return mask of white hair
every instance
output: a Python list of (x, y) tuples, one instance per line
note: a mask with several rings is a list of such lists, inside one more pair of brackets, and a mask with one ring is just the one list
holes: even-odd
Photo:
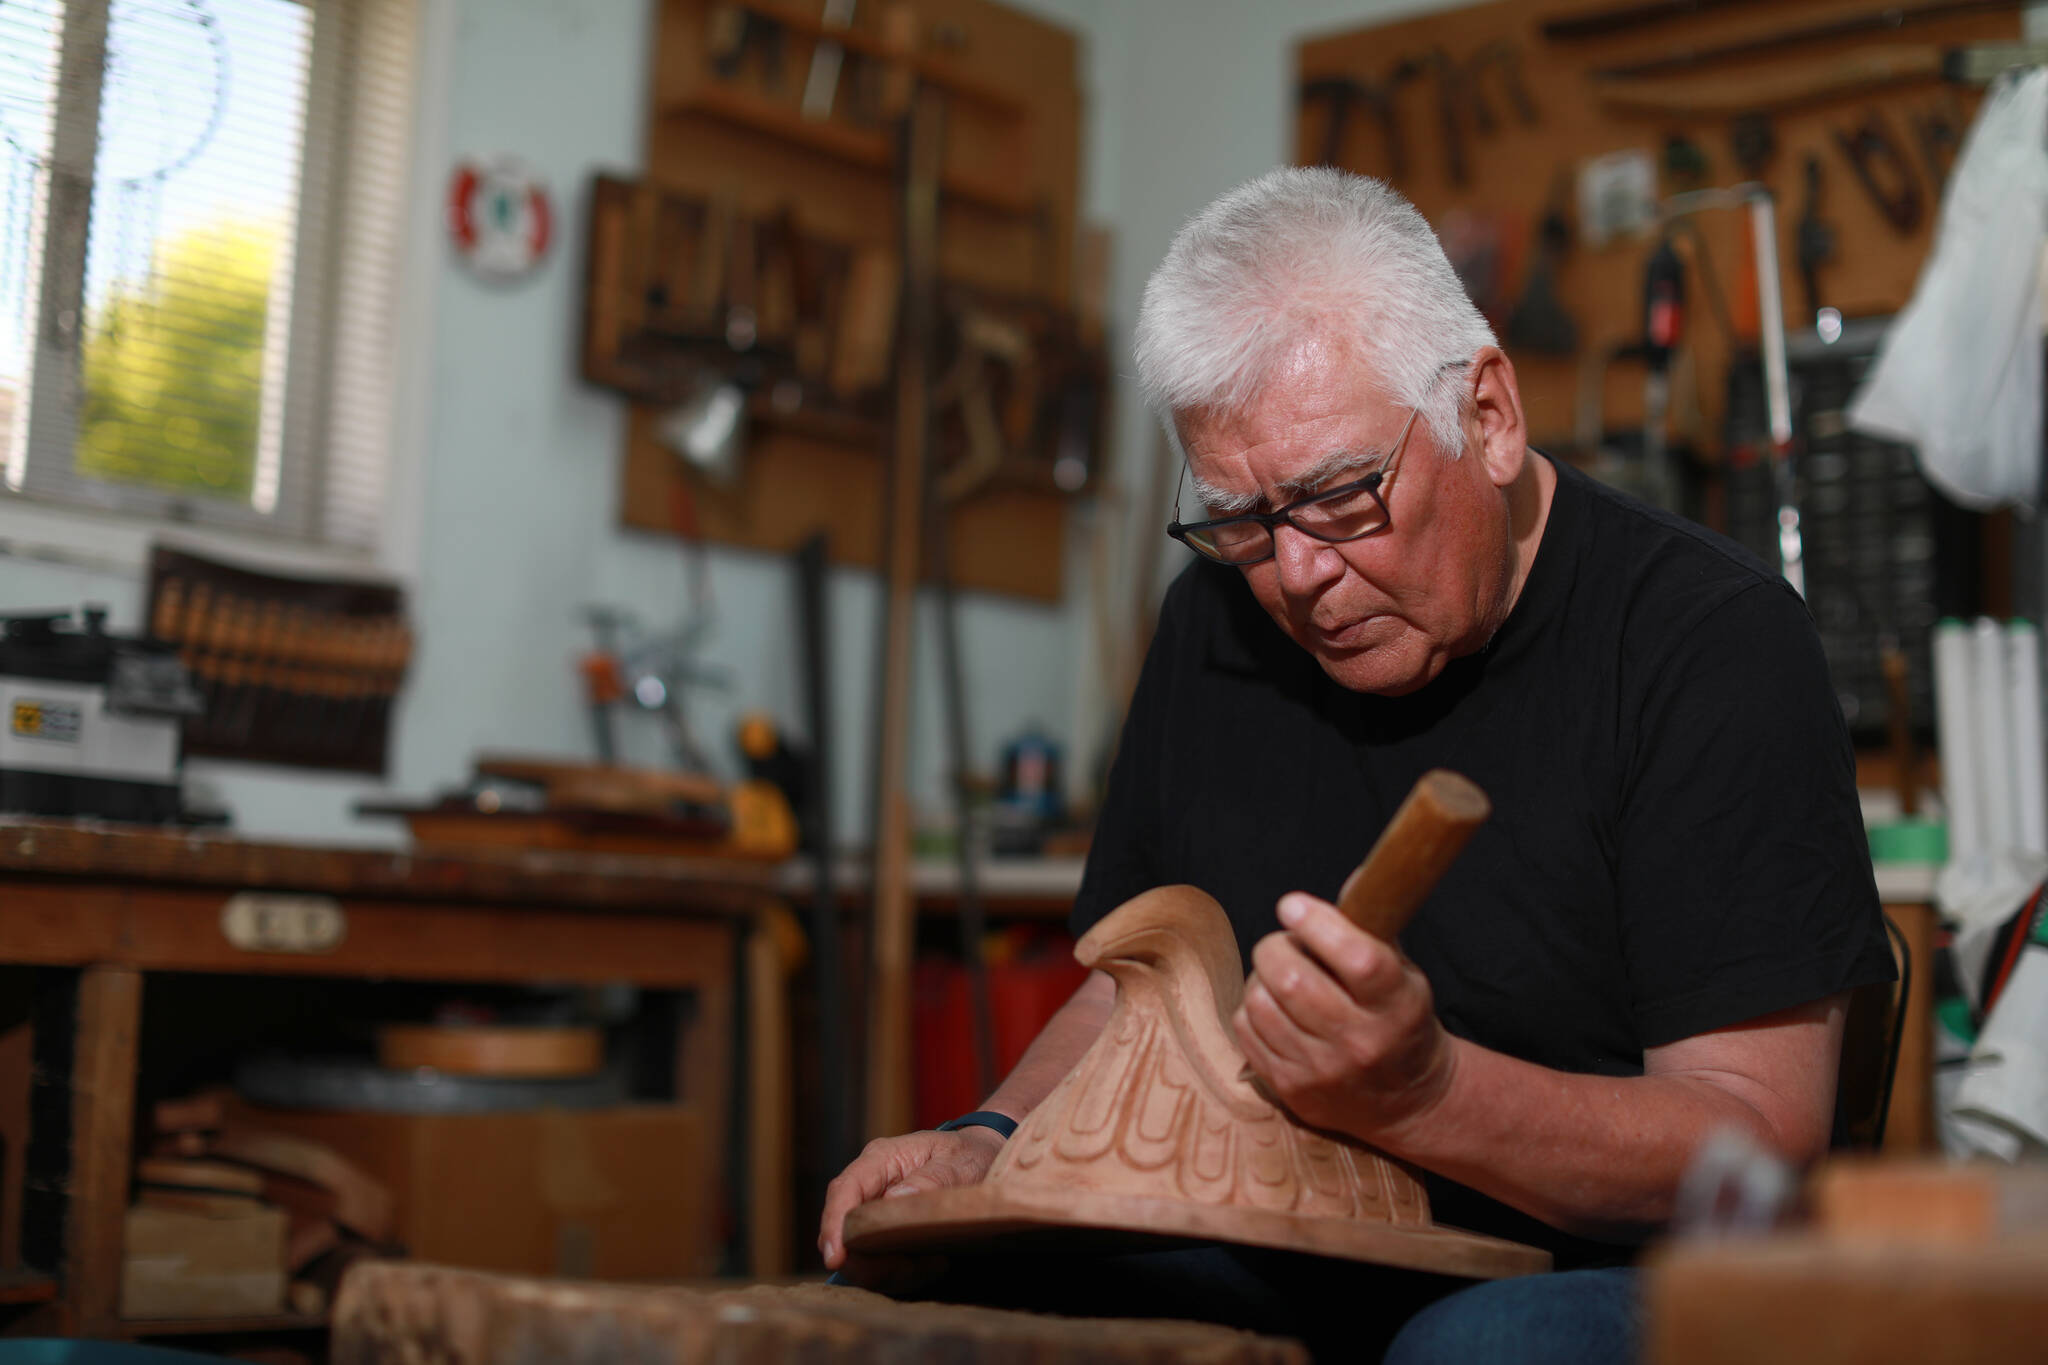
[(1135, 351), (1141, 390), (1178, 445), (1174, 414), (1199, 409), (1229, 410), (1249, 400), (1307, 334), (1336, 332), (1354, 339), (1374, 379), (1390, 399), (1416, 408), (1446, 455), (1461, 452), (1462, 386), (1453, 381), (1482, 347), (1497, 344), (1493, 331), (1467, 295), (1425, 218), (1385, 182), (1325, 167), (1273, 170), (1215, 199), (1182, 228), (1146, 286), (1136, 330)]

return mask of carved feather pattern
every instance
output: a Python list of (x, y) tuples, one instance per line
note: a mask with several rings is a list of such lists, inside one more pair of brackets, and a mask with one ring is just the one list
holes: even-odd
[(987, 1177), (1012, 1188), (1085, 1189), (1420, 1227), (1431, 1223), (1426, 1196), (1413, 1174), (1376, 1151), (1302, 1126), (1237, 1077), (1244, 1061), (1226, 1025), (1243, 988), (1227, 918), (1212, 899), (1192, 888), (1172, 886), (1128, 902), (1090, 931), (1076, 955), (1114, 976), (1118, 995), (1108, 1024), (1084, 1058), (1020, 1126)]

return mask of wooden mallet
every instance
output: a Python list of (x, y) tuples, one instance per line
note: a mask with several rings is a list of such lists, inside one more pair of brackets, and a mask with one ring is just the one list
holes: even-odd
[[(1354, 925), (1391, 946), (1492, 809), (1484, 792), (1470, 780), (1446, 769), (1433, 769), (1420, 778), (1363, 861), (1344, 881), (1336, 903), (1338, 910)], [(1266, 1091), (1263, 1081), (1247, 1063), (1240, 1077)]]

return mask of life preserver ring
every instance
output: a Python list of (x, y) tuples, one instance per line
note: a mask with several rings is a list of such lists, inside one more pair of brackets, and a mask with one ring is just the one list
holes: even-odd
[(545, 182), (515, 157), (498, 157), (459, 162), (451, 175), (448, 204), (449, 234), (458, 254), (471, 269), (488, 280), (503, 281), (521, 278), (536, 269), (547, 253), (553, 234), (553, 211)]

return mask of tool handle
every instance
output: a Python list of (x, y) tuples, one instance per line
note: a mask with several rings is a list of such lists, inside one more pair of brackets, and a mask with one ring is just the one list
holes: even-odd
[[(1338, 895), (1337, 908), (1351, 923), (1384, 942), (1393, 942), (1490, 812), (1490, 801), (1475, 783), (1447, 769), (1433, 769), (1418, 780), (1361, 864), (1347, 877)], [(1248, 1061), (1238, 1077), (1276, 1104), (1281, 1103)]]
[(1384, 941), (1393, 942), (1490, 812), (1490, 801), (1475, 783), (1449, 770), (1436, 769), (1425, 774), (1413, 788), (1362, 863), (1344, 882), (1336, 905), (1354, 925)]

